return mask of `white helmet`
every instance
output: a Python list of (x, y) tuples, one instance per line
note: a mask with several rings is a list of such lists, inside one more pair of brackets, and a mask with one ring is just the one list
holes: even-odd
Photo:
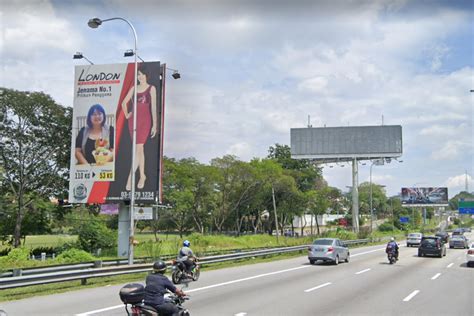
[(395, 241), (395, 239), (396, 238), (392, 237), (391, 236), (390, 241)]

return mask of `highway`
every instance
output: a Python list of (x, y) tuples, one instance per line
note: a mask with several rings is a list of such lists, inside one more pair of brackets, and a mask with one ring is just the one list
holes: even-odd
[[(190, 300), (184, 304), (193, 316), (208, 315), (363, 315), (474, 315), (474, 268), (466, 267), (465, 256), (467, 249), (447, 249), (447, 256), (442, 258), (417, 256), (417, 248), (408, 248), (401, 242), (399, 261), (393, 265), (388, 264), (383, 246), (374, 246), (351, 249), (351, 259), (349, 263), (340, 263), (338, 266), (320, 263), (310, 265), (306, 256), (212, 271), (202, 271), (200, 280), (192, 283), (184, 291), (190, 295)], [(112, 315), (126, 315), (124, 307), (119, 298), (118, 291), (124, 285), (114, 285), (92, 289), (88, 289), (9, 302), (0, 303), (0, 308), (6, 311), (9, 316), (32, 315), (77, 315), (81, 316)]]

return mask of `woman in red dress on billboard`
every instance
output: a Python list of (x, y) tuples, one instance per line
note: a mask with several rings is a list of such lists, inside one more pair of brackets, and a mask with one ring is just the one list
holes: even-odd
[[(152, 138), (156, 136), (157, 132), (157, 113), (156, 90), (155, 86), (149, 84), (147, 80), (148, 74), (144, 64), (140, 64), (138, 68), (137, 79), (138, 79), (137, 90), (137, 108), (136, 131), (136, 141), (135, 166), (132, 167), (127, 181), (126, 190), (131, 190), (131, 178), (132, 172), (136, 172), (137, 166), (140, 174), (137, 186), (138, 190), (144, 187), (146, 179), (145, 170), (145, 161), (144, 146), (149, 136)], [(129, 121), (128, 125), (131, 138), (133, 139), (133, 101), (131, 102), (134, 91), (134, 87), (132, 86), (124, 99), (121, 106), (125, 116)], [(130, 111), (128, 106), (129, 102), (132, 104)]]

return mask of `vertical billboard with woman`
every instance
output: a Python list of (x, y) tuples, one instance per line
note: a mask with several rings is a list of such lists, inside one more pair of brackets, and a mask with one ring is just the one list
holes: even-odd
[[(75, 73), (74, 100), (69, 197), (71, 203), (103, 203), (131, 200), (131, 173), (136, 172), (135, 194), (137, 203), (156, 202), (161, 179), (162, 133), (163, 95), (162, 68), (159, 62), (148, 62), (138, 64), (137, 83), (134, 83), (134, 64), (120, 64), (76, 66)], [(131, 166), (132, 158), (133, 116), (135, 86), (137, 90), (137, 114), (135, 166)]]

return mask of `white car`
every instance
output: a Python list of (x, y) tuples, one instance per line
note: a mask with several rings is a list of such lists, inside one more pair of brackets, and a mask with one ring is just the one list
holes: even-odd
[(413, 246), (414, 245), (419, 246), (421, 242), (423, 235), (422, 233), (409, 233), (407, 237), (407, 247)]
[(467, 265), (468, 267), (473, 266), (474, 266), (474, 244), (473, 242), (470, 246), (469, 250), (468, 250), (466, 255)]

